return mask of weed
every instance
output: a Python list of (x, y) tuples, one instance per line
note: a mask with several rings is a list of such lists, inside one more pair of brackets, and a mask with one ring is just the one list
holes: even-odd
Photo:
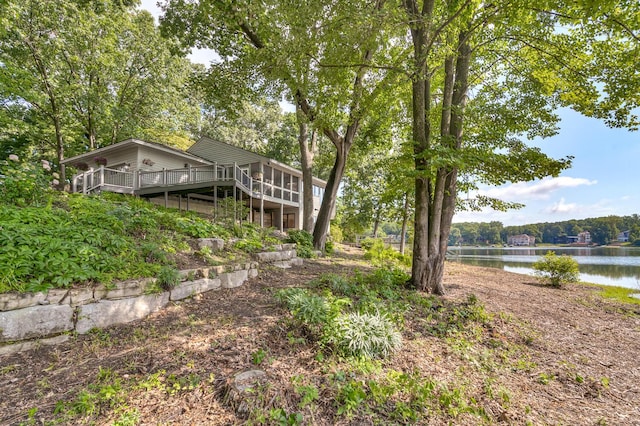
[(290, 346), (304, 344), (306, 341), (306, 339), (302, 337), (298, 337), (293, 334), (294, 333), (290, 331), (288, 332), (287, 333), (287, 340)]
[(118, 418), (113, 424), (113, 426), (133, 426), (138, 425), (141, 419), (140, 413), (135, 409), (131, 409), (133, 410), (128, 410), (121, 414)]
[(351, 380), (340, 388), (336, 399), (338, 406), (337, 415), (345, 415), (348, 417), (352, 416), (355, 410), (358, 409), (365, 400), (367, 396), (365, 391), (364, 384), (360, 381)]
[(543, 372), (538, 375), (538, 382), (542, 384), (548, 384), (557, 377), (553, 374), (549, 374)]
[(319, 397), (319, 391), (315, 386), (311, 385), (307, 385), (305, 386), (301, 386), (295, 389), (296, 393), (299, 395), (301, 399), (300, 403), (300, 407), (303, 408), (317, 400)]
[(254, 365), (259, 365), (263, 362), (267, 355), (267, 352), (263, 349), (261, 348), (256, 351), (252, 353), (251, 358)]
[(191, 373), (185, 376), (176, 376), (172, 374), (166, 377), (165, 391), (170, 395), (175, 395), (180, 392), (190, 391), (196, 388), (201, 380), (199, 376), (193, 373)]
[(180, 283), (181, 276), (179, 271), (173, 267), (169, 266), (163, 266), (160, 270), (157, 276), (156, 283), (161, 289), (165, 291), (169, 291), (175, 287)]
[(269, 410), (269, 419), (271, 420), (271, 424), (282, 426), (292, 426), (301, 424), (303, 420), (303, 417), (301, 413), (287, 413), (283, 408), (279, 408)]
[(30, 408), (27, 412), (27, 421), (25, 422), (20, 423), (20, 426), (29, 426), (38, 424), (36, 417), (37, 411), (38, 413), (38, 408), (36, 407), (32, 407), (34, 408)]
[(11, 364), (9, 365), (8, 365), (0, 367), (0, 377), (4, 375), (12, 372), (16, 370), (19, 365), (17, 364)]

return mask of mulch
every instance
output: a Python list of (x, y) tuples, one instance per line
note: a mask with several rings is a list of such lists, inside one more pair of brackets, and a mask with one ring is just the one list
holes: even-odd
[[(240, 288), (216, 291), (175, 304), (143, 320), (71, 338), (68, 342), (0, 358), (0, 424), (19, 424), (28, 420), (30, 409), (34, 425), (53, 420), (58, 401), (76, 401), (79, 393), (100, 382), (99, 377), (116, 377), (129, 390), (126, 405), (138, 414), (138, 424), (243, 424), (238, 405), (232, 405), (223, 393), (236, 373), (257, 368), (265, 369), (270, 385), (264, 392), (263, 407), (282, 407), (296, 411), (294, 381), (313, 381), (321, 390), (327, 366), (316, 358), (317, 347), (294, 343), (284, 310), (275, 301), (272, 294), (280, 288), (302, 285), (324, 273), (348, 274), (368, 268), (357, 249), (344, 247), (341, 256), (306, 261), (303, 266), (286, 270), (266, 268)], [(640, 367), (636, 359), (640, 353), (640, 316), (632, 308), (601, 300), (594, 288), (574, 284), (558, 290), (540, 286), (529, 276), (448, 262), (445, 271), (446, 301), (465, 301), (473, 294), (493, 316), (492, 341), (504, 347), (504, 365), (496, 365), (486, 374), (477, 374), (485, 355), (473, 352), (462, 356), (440, 337), (421, 335), (407, 323), (404, 348), (383, 365), (401, 371), (419, 370), (442, 383), (464, 383), (469, 393), (483, 395), (487, 386), (506, 390), (501, 404), (490, 398), (478, 401), (495, 424), (640, 425)], [(321, 393), (315, 411), (305, 410), (305, 424), (370, 424), (366, 416), (348, 418), (335, 416), (335, 402)], [(127, 414), (99, 406), (93, 414), (94, 424), (110, 424)], [(451, 424), (477, 424), (478, 417), (459, 415)], [(256, 368), (256, 354), (262, 354), (266, 359)], [(514, 360), (520, 360), (525, 366), (510, 368)], [(430, 424), (442, 424), (442, 417), (435, 417)], [(198, 383), (189, 383), (190, 378), (198, 378)]]

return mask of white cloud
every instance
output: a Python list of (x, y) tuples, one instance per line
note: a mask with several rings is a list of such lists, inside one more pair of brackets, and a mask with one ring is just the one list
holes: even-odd
[(569, 213), (578, 211), (581, 207), (576, 203), (566, 203), (564, 198), (561, 198), (560, 201), (545, 209), (545, 212), (553, 214), (560, 213)]
[(581, 219), (589, 217), (599, 217), (614, 214), (616, 214), (616, 205), (611, 199), (602, 199), (595, 203), (587, 205), (574, 203), (566, 203), (565, 199), (561, 198), (558, 202), (552, 204), (541, 211), (542, 213), (563, 216), (573, 219)]
[(480, 191), (480, 194), (508, 201), (515, 201), (522, 202), (527, 200), (548, 199), (551, 193), (564, 188), (568, 188), (586, 185), (588, 186), (597, 184), (597, 180), (590, 180), (582, 178), (575, 178), (562, 176), (554, 178), (547, 178), (534, 183), (518, 183), (498, 188), (492, 188), (484, 191)]

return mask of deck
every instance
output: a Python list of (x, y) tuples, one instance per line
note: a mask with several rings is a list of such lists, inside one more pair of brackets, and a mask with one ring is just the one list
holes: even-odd
[(253, 198), (280, 203), (296, 207), (300, 202), (300, 193), (289, 188), (282, 181), (279, 185), (252, 178), (236, 164), (216, 164), (206, 166), (169, 169), (158, 171), (127, 171), (112, 169), (103, 166), (98, 169), (90, 170), (74, 176), (72, 183), (72, 191), (87, 194), (105, 191), (146, 196), (171, 192), (183, 192), (218, 186), (234, 186)]

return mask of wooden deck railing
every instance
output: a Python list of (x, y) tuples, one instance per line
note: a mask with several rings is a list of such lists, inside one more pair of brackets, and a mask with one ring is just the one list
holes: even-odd
[(255, 198), (272, 198), (296, 203), (300, 201), (300, 192), (254, 179), (235, 164), (213, 165), (172, 169), (164, 169), (160, 171), (135, 171), (131, 172), (101, 167), (95, 170), (90, 170), (74, 176), (72, 183), (72, 192), (81, 192), (85, 194), (98, 191), (107, 191), (133, 194), (138, 190), (146, 188), (161, 188), (171, 191), (173, 186), (176, 190), (181, 186), (219, 182), (235, 182), (238, 187), (248, 194)]

